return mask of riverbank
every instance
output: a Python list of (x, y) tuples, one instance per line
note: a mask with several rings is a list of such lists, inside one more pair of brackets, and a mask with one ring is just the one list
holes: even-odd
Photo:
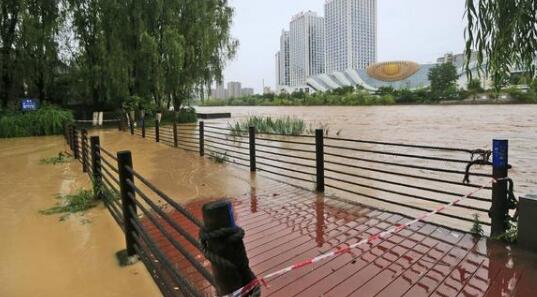
[(521, 102), (511, 98), (501, 99), (477, 99), (469, 98), (462, 100), (447, 100), (426, 102), (390, 103), (382, 104), (384, 103), (360, 104), (315, 104), (296, 102), (285, 102), (285, 103), (274, 101), (276, 102), (263, 102), (259, 104), (254, 103), (248, 104), (243, 102), (236, 104), (230, 104), (223, 100), (214, 100), (207, 104), (200, 104), (199, 107), (223, 107), (230, 106), (228, 107), (238, 106), (236, 107), (245, 106), (271, 107), (288, 106), (304, 107), (313, 106), (330, 106), (334, 107), (357, 106), (411, 106), (430, 105), (434, 106), (441, 105), (518, 105), (533, 104), (537, 105), (537, 98), (534, 103)]
[(41, 296), (102, 296), (119, 297), (128, 296), (137, 297), (156, 296), (160, 294), (142, 263), (124, 268), (118, 266), (115, 253), (124, 248), (124, 238), (121, 230), (109, 215), (108, 210), (101, 205), (83, 215), (71, 215), (61, 222), (58, 216), (43, 216), (39, 211), (55, 205), (57, 194), (72, 194), (81, 187), (89, 187), (89, 180), (81, 171), (79, 163), (73, 162), (55, 165), (40, 164), (40, 159), (52, 157), (64, 149), (64, 139), (60, 137), (32, 137), (34, 138), (0, 139), (0, 226), (0, 264), (0, 296), (20, 297)]

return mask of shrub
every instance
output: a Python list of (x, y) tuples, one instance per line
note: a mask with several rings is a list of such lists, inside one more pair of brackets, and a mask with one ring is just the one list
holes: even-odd
[(3, 112), (0, 116), (0, 138), (17, 137), (42, 136), (47, 135), (54, 135), (63, 133), (64, 124), (73, 121), (73, 116), (72, 112), (52, 105), (45, 105), (37, 111), (29, 112), (18, 112), (20, 111)]
[(512, 98), (521, 103), (537, 103), (537, 94), (533, 89), (529, 89), (525, 92), (519, 89), (515, 88), (510, 88), (505, 91), (512, 97)]
[[(197, 114), (195, 109), (191, 107), (181, 108), (177, 113), (177, 124), (193, 123), (197, 123)], [(164, 124), (173, 124), (173, 112), (164, 112), (162, 116), (161, 123)], [(151, 115), (147, 114), (145, 119), (146, 123), (145, 124), (146, 127), (155, 127), (155, 115)]]

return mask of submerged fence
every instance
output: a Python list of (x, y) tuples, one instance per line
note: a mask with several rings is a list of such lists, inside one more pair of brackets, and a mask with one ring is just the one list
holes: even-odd
[[(346, 194), (401, 208), (398, 212), (408, 216), (408, 211), (433, 212), (450, 220), (474, 223), (473, 214), (479, 214), (481, 218), (490, 216), (490, 220), (479, 220), (482, 224), (490, 225), (493, 236), (504, 233), (511, 209), (516, 208), (511, 182), (508, 178), (508, 158), (507, 141), (495, 140), (492, 151), (405, 144), (330, 137), (324, 130), (316, 130), (314, 135), (287, 136), (257, 133), (254, 126), (245, 131), (203, 123), (163, 126), (157, 121), (153, 127), (147, 129), (143, 121), (138, 128), (130, 125), (130, 133), (212, 158), (220, 162), (228, 162), (247, 168), (252, 172), (258, 171), (322, 192), (328, 189), (342, 195)], [(87, 130), (66, 125), (65, 135), (74, 157), (82, 162), (82, 168), (92, 179), (96, 192), (124, 233), (126, 242), (125, 262), (137, 256), (143, 261), (164, 296), (202, 296), (228, 293), (253, 281), (251, 271), (240, 272), (245, 276), (241, 284), (226, 287), (222, 277), (229, 279), (237, 265), (231, 264), (223, 257), (210, 252), (206, 242), (216, 238), (207, 224), (200, 221), (201, 214), (186, 208), (160, 190), (135, 169), (130, 152), (113, 153), (102, 146), (98, 137), (88, 137)], [(240, 239), (240, 243), (232, 243), (234, 250), (244, 249), (240, 228), (218, 226), (216, 234)], [(171, 243), (171, 249), (162, 250), (153, 234), (157, 234)], [(434, 212), (441, 206), (452, 206), (441, 212)], [(492, 178), (496, 181), (490, 186), (485, 186)], [(485, 190), (471, 196), (466, 193)], [(191, 234), (203, 234), (200, 239)], [(462, 203), (452, 203), (458, 198)]]
[[(512, 183), (508, 178), (507, 140), (493, 141), (494, 151), (481, 149), (471, 149), (351, 139), (329, 136), (327, 131), (316, 130), (314, 135), (285, 136), (267, 133), (257, 133), (254, 126), (245, 131), (204, 123), (181, 125), (176, 124), (160, 126), (157, 121), (154, 127), (146, 128), (143, 119), (138, 127), (130, 126), (131, 133), (208, 157), (220, 162), (229, 162), (249, 169), (253, 172), (263, 172), (277, 179), (283, 179), (324, 193), (326, 189), (345, 198), (358, 196), (365, 200), (401, 213), (430, 211), (480, 187), (492, 178), (503, 180), (499, 183), (489, 186), (446, 211), (438, 214), (442, 224), (451, 226), (453, 222), (467, 226), (477, 223), (491, 227), (492, 237), (505, 233), (507, 222), (518, 204), (509, 188)], [(490, 160), (494, 153), (495, 163)]]
[[(131, 152), (125, 151), (114, 154), (101, 145), (99, 137), (95, 136), (89, 137), (86, 129), (79, 129), (73, 126), (66, 126), (65, 136), (74, 158), (81, 162), (83, 170), (92, 180), (96, 197), (102, 201), (125, 234), (126, 249), (120, 258), (125, 266), (137, 257), (142, 260), (164, 296), (213, 296), (228, 284), (221, 279), (216, 279), (211, 270), (223, 270), (227, 273), (236, 273), (237, 268), (227, 268), (226, 255), (212, 251), (203, 241), (191, 234), (211, 234), (211, 229), (198, 219), (201, 214), (194, 214), (159, 189), (134, 169)], [(235, 249), (243, 245), (239, 227), (224, 228), (226, 234), (213, 236), (213, 240), (234, 241), (227, 237), (235, 238)], [(158, 242), (163, 236), (174, 248), (163, 250)], [(204, 218), (210, 222), (212, 216), (208, 215)], [(252, 279), (245, 279), (241, 286)], [(205, 255), (211, 256), (211, 260), (207, 259)], [(230, 208), (225, 204), (225, 211)]]

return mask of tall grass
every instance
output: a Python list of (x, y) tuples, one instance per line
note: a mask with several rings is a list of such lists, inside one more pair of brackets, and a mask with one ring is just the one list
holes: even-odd
[(73, 121), (73, 116), (72, 112), (52, 105), (45, 105), (37, 111), (31, 112), (8, 111), (0, 114), (0, 138), (37, 136), (50, 135), (54, 135), (63, 133), (64, 123)]
[(255, 126), (258, 133), (269, 133), (285, 135), (299, 135), (310, 132), (303, 120), (287, 116), (287, 117), (273, 119), (272, 117), (262, 117), (254, 116), (238, 122), (233, 125), (229, 125), (233, 135), (240, 135), (247, 133), (249, 126)]

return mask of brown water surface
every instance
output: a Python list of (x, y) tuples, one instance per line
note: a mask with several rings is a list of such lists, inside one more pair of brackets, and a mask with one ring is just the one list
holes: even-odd
[(43, 137), (39, 138), (0, 139), (0, 216), (0, 297), (37, 296), (129, 296), (136, 297), (159, 296), (160, 293), (142, 264), (138, 264), (122, 269), (116, 264), (115, 253), (124, 247), (124, 240), (120, 229), (115, 223), (108, 212), (102, 205), (82, 215), (70, 215), (61, 223), (58, 215), (46, 216), (39, 214), (40, 210), (56, 205), (56, 194), (70, 194), (89, 185), (87, 177), (82, 174), (80, 164), (73, 162), (56, 166), (40, 164), (40, 159), (52, 157), (64, 149), (64, 139), (60, 137)]
[[(430, 145), (458, 147), (473, 149), (491, 147), (492, 138), (505, 138), (510, 140), (510, 162), (515, 168), (509, 173), (515, 180), (517, 194), (525, 194), (537, 191), (537, 105), (455, 105), (451, 106), (429, 105), (414, 105), (410, 106), (339, 107), (326, 106), (308, 107), (199, 107), (198, 112), (232, 112), (231, 122), (251, 116), (290, 116), (303, 119), (314, 128), (323, 125), (328, 128), (332, 137), (339, 131), (339, 137)], [(212, 121), (224, 124), (226, 120)]]

